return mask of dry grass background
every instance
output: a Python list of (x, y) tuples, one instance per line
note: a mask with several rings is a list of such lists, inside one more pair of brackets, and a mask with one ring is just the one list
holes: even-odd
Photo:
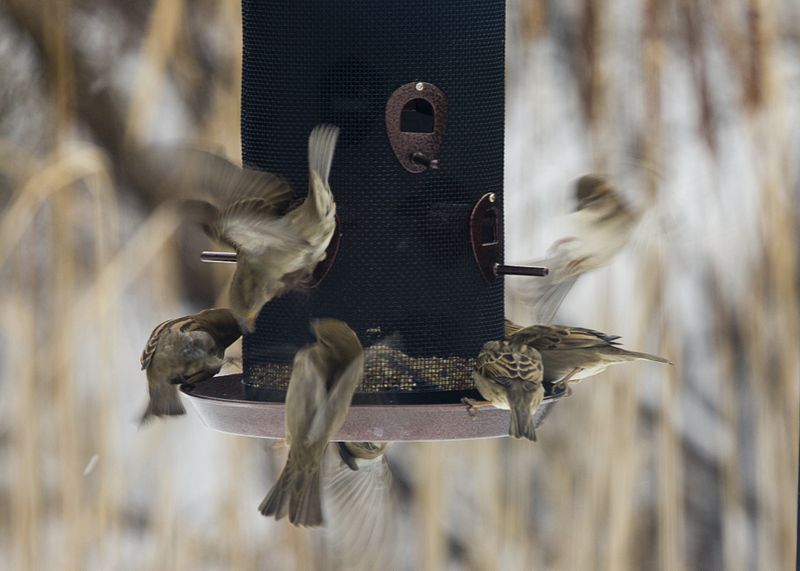
[[(630, 347), (666, 354), (679, 366), (629, 365), (581, 385), (549, 418), (536, 445), (507, 440), (397, 445), (390, 453), (403, 499), (401, 535), (404, 569), (790, 569), (795, 557), (800, 387), (798, 301), (798, 114), (800, 8), (791, 0), (570, 0), (515, 0), (508, 4), (507, 230), (509, 260), (540, 254), (557, 231), (557, 214), (566, 212), (569, 181), (590, 170), (611, 172), (634, 204), (648, 208), (643, 227), (618, 261), (579, 283), (559, 320), (622, 334)], [(300, 569), (326, 566), (321, 538), (262, 518), (255, 509), (282, 462), (282, 449), (210, 432), (194, 416), (137, 430), (134, 420), (145, 403), (145, 383), (137, 365), (138, 353), (154, 323), (214, 302), (230, 271), (195, 262), (203, 243), (169, 205), (125, 171), (125, 149), (132, 143), (169, 139), (202, 140), (235, 159), (239, 154), (240, 13), (238, 1), (3, 0), (0, 4), (0, 504), (0, 568), (13, 569)]]

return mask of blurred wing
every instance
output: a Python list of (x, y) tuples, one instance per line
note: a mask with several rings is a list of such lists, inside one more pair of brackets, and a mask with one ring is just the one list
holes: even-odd
[(208, 200), (220, 207), (224, 207), (236, 201), (246, 198), (259, 198), (265, 200), (278, 209), (285, 208), (291, 199), (291, 187), (283, 178), (271, 173), (241, 168), (221, 156), (202, 150), (172, 145), (157, 145), (137, 152), (135, 157), (140, 177), (146, 179), (147, 183), (161, 187), (176, 199), (201, 199)]
[(324, 482), (324, 501), (327, 526), (324, 531), (325, 537), (332, 548), (335, 563), (332, 568), (367, 570), (395, 568), (398, 517), (396, 499), (393, 490), (393, 477), (386, 458), (382, 455), (374, 459), (355, 458), (358, 470), (354, 471), (345, 465), (336, 453), (329, 453)]
[(576, 273), (570, 274), (568, 266), (570, 259), (565, 248), (554, 255), (546, 259), (530, 262), (523, 265), (541, 266), (546, 267), (550, 270), (549, 275), (542, 277), (530, 277), (514, 276), (507, 278), (509, 299), (513, 306), (520, 305), (529, 324), (551, 324), (560, 306), (580, 275)]
[(308, 146), (309, 170), (317, 174), (319, 178), (318, 182), (327, 187), (332, 163), (340, 130), (336, 126), (328, 124), (320, 124), (315, 127), (309, 135)]
[(261, 198), (248, 198), (233, 202), (222, 211), (216, 222), (211, 228), (211, 235), (235, 248), (237, 252), (243, 251), (250, 255), (255, 256), (263, 254), (271, 248), (303, 248), (308, 246), (308, 242), (298, 237), (296, 233), (291, 231), (291, 227), (275, 210), (272, 204)]

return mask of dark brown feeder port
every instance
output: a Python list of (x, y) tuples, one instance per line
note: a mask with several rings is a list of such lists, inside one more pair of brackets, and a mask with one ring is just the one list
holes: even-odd
[[(378, 2), (344, 0), (332, 8), (327, 0), (291, 2), (243, 0), (244, 62), (242, 98), (242, 141), (244, 165), (283, 174), (299, 192), (307, 188), (307, 138), (314, 125), (331, 122), (341, 128), (330, 179), (337, 206), (338, 234), (310, 289), (273, 299), (261, 312), (254, 332), (243, 340), (243, 375), (217, 378), (183, 390), (208, 425), (224, 432), (269, 438), (283, 438), (283, 401), (295, 352), (313, 340), (309, 327), (311, 319), (328, 317), (343, 320), (355, 330), (365, 348), (365, 374), (338, 440), (432, 440), (505, 436), (508, 430), (508, 412), (487, 408), (470, 417), (461, 398), (481, 399), (472, 382), (474, 359), (486, 341), (502, 338), (504, 331), (503, 274), (544, 275), (547, 269), (505, 265), (503, 258), (504, 0), (479, 2), (394, 0)], [(206, 252), (205, 261), (235, 262), (231, 253)]]

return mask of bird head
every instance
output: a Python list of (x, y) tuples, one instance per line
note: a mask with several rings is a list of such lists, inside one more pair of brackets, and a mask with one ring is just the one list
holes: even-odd
[(334, 360), (344, 363), (349, 363), (355, 358), (363, 353), (363, 349), (356, 333), (345, 323), (339, 320), (325, 318), (327, 319), (314, 319), (311, 323), (311, 329), (317, 339), (318, 345), (324, 348), (325, 352)]
[(612, 215), (631, 215), (631, 209), (617, 189), (613, 186), (607, 178), (595, 175), (585, 175), (576, 182), (575, 189), (575, 196), (577, 200), (577, 211), (588, 210), (604, 217)]
[(575, 194), (578, 204), (577, 209), (580, 210), (589, 206), (601, 200), (611, 192), (613, 192), (609, 183), (605, 177), (594, 175), (584, 175), (575, 184)]

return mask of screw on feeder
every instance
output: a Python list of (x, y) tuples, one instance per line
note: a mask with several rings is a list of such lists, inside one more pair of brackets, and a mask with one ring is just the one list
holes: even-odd
[(415, 85), (415, 89), (418, 91), (423, 91), (424, 89), (424, 83), (422, 82), (417, 82)]
[(429, 157), (425, 154), (418, 151), (411, 154), (411, 158), (414, 162), (421, 165), (431, 169), (438, 169), (440, 164), (438, 159), (433, 159)]

